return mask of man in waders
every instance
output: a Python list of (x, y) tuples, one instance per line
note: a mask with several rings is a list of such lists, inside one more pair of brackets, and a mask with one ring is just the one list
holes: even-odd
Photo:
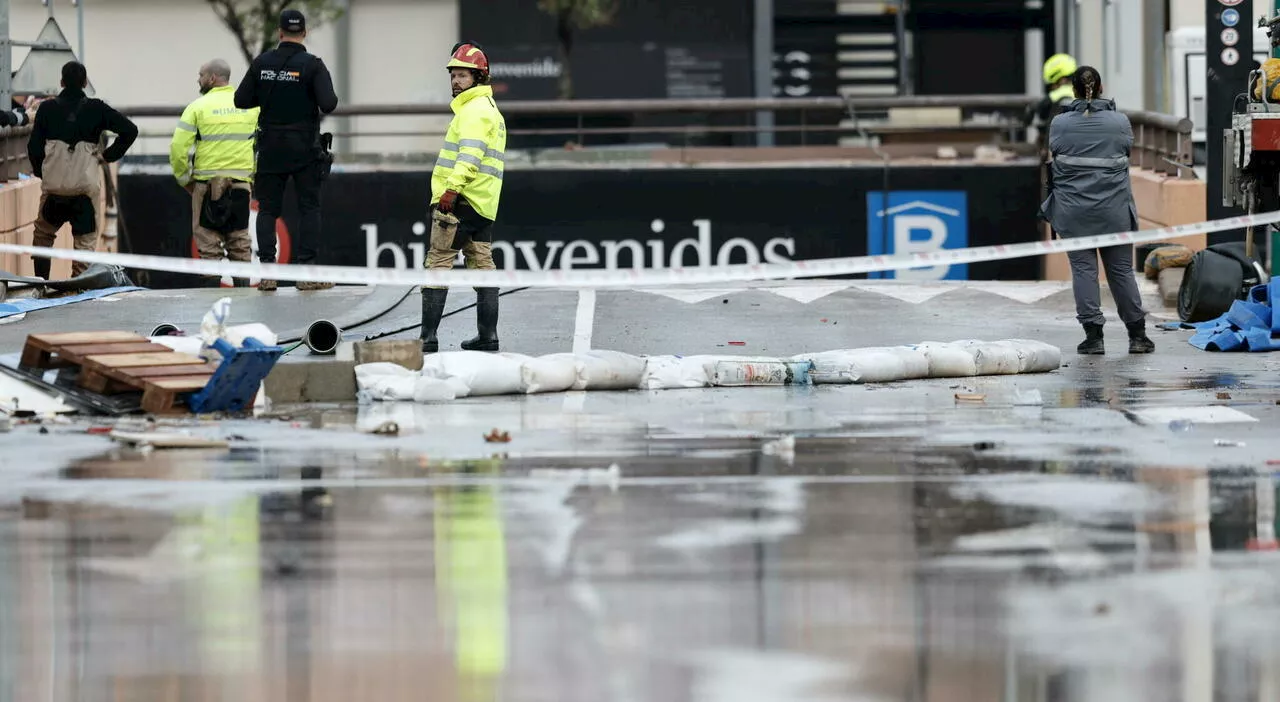
[[(473, 42), (456, 44), (447, 67), (450, 77), (453, 99), (450, 106), (454, 114), (432, 172), (431, 187), (431, 241), (426, 263), (427, 269), (451, 269), (460, 250), (469, 269), (495, 270), (492, 254), (493, 228), (502, 189), (506, 135), (505, 121), (493, 98), (488, 60), (481, 47)], [(477, 288), (477, 336), (461, 343), (462, 350), (499, 351), (497, 331), (500, 291), (496, 288)], [(422, 292), (422, 349), (424, 353), (438, 352), (437, 331), (444, 309), (449, 288), (423, 287)]]

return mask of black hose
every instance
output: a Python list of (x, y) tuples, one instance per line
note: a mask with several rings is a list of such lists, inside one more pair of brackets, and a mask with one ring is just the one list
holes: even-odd
[[(341, 329), (346, 330), (351, 329), (368, 324), (379, 319), (388, 314), (402, 304), (416, 288), (416, 286), (409, 286), (404, 292), (394, 303), (382, 309), (369, 317), (353, 322), (344, 322), (338, 325)], [(301, 341), (305, 335), (305, 330), (301, 333), (285, 337), (278, 338), (278, 344), (288, 344)]]
[[(366, 336), (364, 340), (369, 341), (380, 339), (385, 337), (419, 328), (422, 326), (420, 321), (419, 323), (373, 335)], [(442, 315), (441, 319), (449, 317), (475, 307), (477, 303), (473, 303), (448, 312)], [(528, 287), (519, 287), (498, 293), (500, 297), (529, 289)]]

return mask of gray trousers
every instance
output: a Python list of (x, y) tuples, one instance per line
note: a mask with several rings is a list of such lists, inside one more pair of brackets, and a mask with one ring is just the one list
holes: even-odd
[(1126, 325), (1144, 320), (1146, 315), (1138, 288), (1132, 262), (1132, 245), (1123, 245), (1106, 248), (1067, 252), (1072, 270), (1072, 280), (1078, 320), (1081, 324), (1104, 324), (1098, 275), (1098, 259), (1100, 254), (1105, 269), (1108, 282), (1120, 318)]

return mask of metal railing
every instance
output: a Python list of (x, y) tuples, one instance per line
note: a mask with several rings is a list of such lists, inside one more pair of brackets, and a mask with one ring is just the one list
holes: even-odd
[[(500, 106), (508, 118), (568, 118), (572, 123), (510, 129), (511, 137), (574, 136), (579, 146), (590, 149), (592, 139), (606, 136), (665, 135), (679, 140), (666, 145), (689, 147), (692, 137), (709, 135), (798, 134), (801, 147), (807, 144), (809, 135), (864, 136), (878, 137), (906, 132), (929, 133), (938, 145), (961, 133), (987, 134), (992, 143), (1023, 144), (1026, 140), (1022, 114), (1037, 98), (1017, 95), (985, 96), (837, 97), (784, 99), (642, 100), (509, 101)], [(1174, 116), (1142, 111), (1125, 111), (1134, 128), (1134, 166), (1186, 179), (1195, 178), (1192, 166), (1192, 122)], [(449, 105), (441, 103), (342, 105), (333, 115), (340, 117), (390, 117), (450, 115)], [(25, 150), (30, 127), (0, 129), (0, 178), (10, 180), (31, 169)], [(915, 108), (956, 108), (962, 113), (959, 123), (898, 123), (889, 118), (890, 110)], [(132, 118), (178, 118), (184, 106), (131, 106), (119, 110)], [(411, 131), (364, 132), (348, 129), (334, 130), (344, 136), (414, 136)], [(754, 116), (761, 112), (775, 113), (774, 125), (756, 126)], [(738, 118), (734, 124), (700, 122), (693, 118), (714, 116)], [(794, 125), (777, 119), (781, 112), (795, 115)], [(592, 118), (613, 118), (610, 124), (593, 126)], [(652, 123), (657, 117), (680, 123)]]
[(1165, 114), (1143, 111), (1123, 111), (1129, 118), (1134, 132), (1133, 165), (1183, 179), (1196, 179), (1193, 167), (1193, 143), (1192, 139), (1193, 123), (1187, 119)]

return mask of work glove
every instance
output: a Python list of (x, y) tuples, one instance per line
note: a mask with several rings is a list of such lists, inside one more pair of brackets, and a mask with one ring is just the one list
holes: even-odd
[(439, 211), (446, 213), (452, 213), (458, 194), (456, 191), (450, 190), (446, 190), (441, 197), (437, 207)]

